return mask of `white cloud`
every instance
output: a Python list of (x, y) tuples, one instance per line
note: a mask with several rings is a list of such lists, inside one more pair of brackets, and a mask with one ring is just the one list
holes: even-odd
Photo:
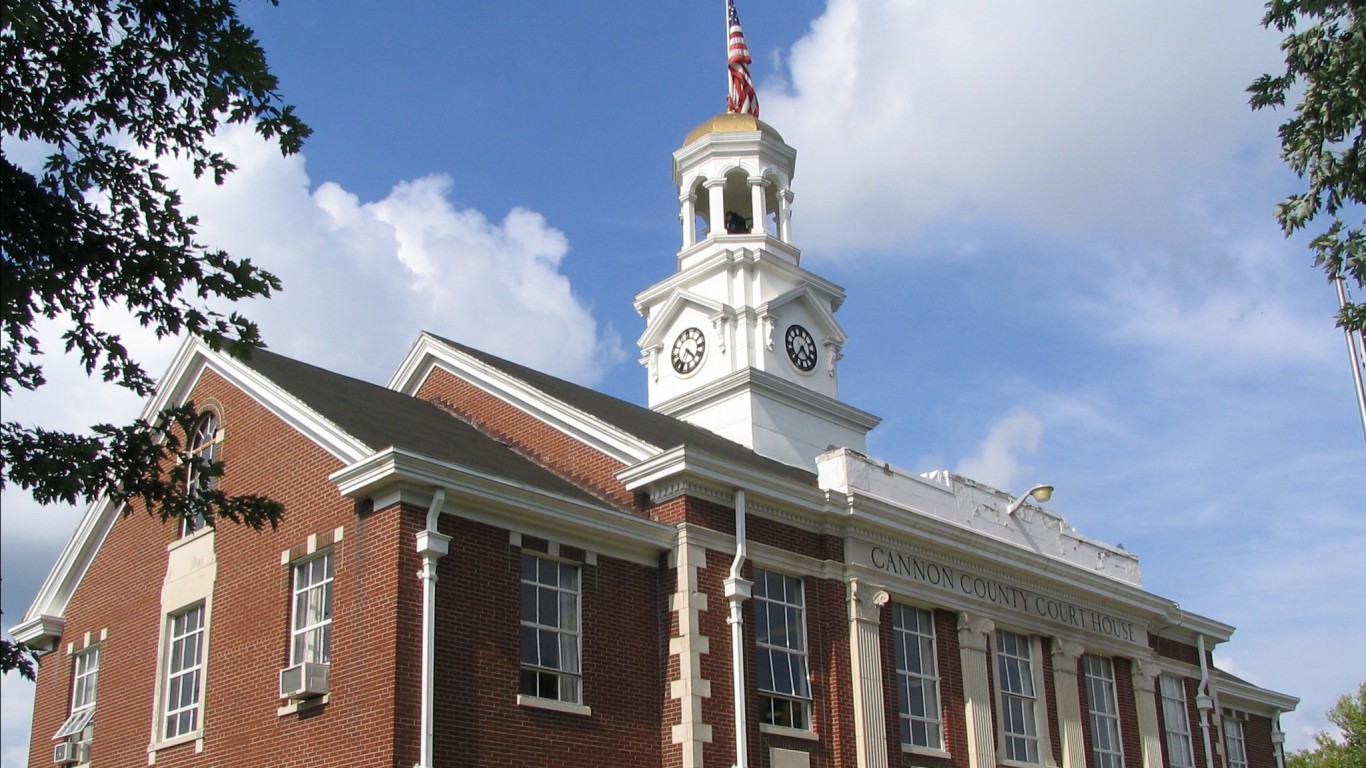
[(961, 474), (1002, 489), (1010, 489), (1018, 485), (1024, 472), (1034, 471), (1032, 467), (1022, 462), (1024, 458), (1031, 456), (1037, 451), (1044, 429), (1042, 422), (1027, 410), (1017, 408), (1009, 413), (994, 425), (973, 456), (962, 459), (956, 471)]
[(253, 302), (242, 309), (260, 324), (270, 347), (311, 362), (375, 380), (386, 378), (421, 329), (427, 330), (588, 385), (598, 382), (607, 365), (623, 358), (616, 332), (600, 329), (559, 268), (569, 249), (567, 238), (536, 213), (517, 207), (496, 223), (479, 211), (458, 208), (449, 200), (452, 179), (437, 174), (398, 184), (383, 200), (365, 202), (332, 181), (321, 185), (311, 194), (302, 156), (285, 158), (246, 127), (229, 128), (217, 141), (240, 167), (221, 187), (191, 180), (186, 168), (172, 175), (185, 191), (186, 208), (201, 213), (201, 241), (250, 259), (275, 273), (284, 283), (284, 292), (270, 300)]
[(835, 0), (789, 53), (789, 82), (764, 84), (764, 118), (781, 129), (792, 146), (822, 150), (801, 156), (800, 230), (807, 248), (895, 250), (936, 222), (983, 220), (1053, 234), (1102, 233), (1139, 230), (1170, 238), (1190, 196), (1221, 196), (1237, 186), (1224, 170), (1236, 162), (1275, 169), (1274, 151), (1248, 160), (1247, 146), (1272, 147), (1272, 119), (1250, 116), (1243, 90), (1254, 76), (1276, 65), (1276, 37), (1260, 29), (1258, 9), (1230, 4), (1193, 6), (1179, 2), (1087, 4), (1072, 2), (1033, 4), (969, 0), (953, 3)]

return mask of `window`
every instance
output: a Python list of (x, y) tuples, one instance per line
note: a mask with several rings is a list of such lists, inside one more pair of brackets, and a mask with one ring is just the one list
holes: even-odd
[(166, 687), (163, 707), (164, 715), (163, 739), (170, 739), (189, 734), (199, 729), (201, 700), (204, 645), (204, 623), (205, 609), (202, 604), (170, 617), (166, 671)]
[[(205, 470), (217, 460), (218, 446), (221, 441), (218, 436), (218, 417), (213, 411), (206, 411), (200, 418), (189, 441), (190, 448), (186, 461), (186, 495), (193, 500), (213, 487), (213, 475)], [(205, 527), (206, 521), (202, 514), (197, 514), (192, 518), (185, 519), (182, 524), (182, 536), (187, 536)]]
[(797, 729), (810, 729), (810, 693), (804, 612), (803, 582), (797, 578), (755, 569), (753, 593), (755, 600), (755, 624), (759, 680), (763, 711), (761, 723)]
[(1117, 695), (1112, 659), (1091, 654), (1085, 654), (1084, 659), (1092, 737), (1092, 746), (1096, 768), (1123, 768), (1123, 755), (1121, 743)]
[(79, 743), (89, 742), (92, 736), (100, 660), (100, 646), (94, 646), (73, 655), (72, 699), (70, 716), (53, 736), (53, 740), (70, 738)]
[(903, 744), (936, 749), (942, 748), (942, 727), (933, 615), (930, 611), (896, 604), (894, 614), (894, 629), (901, 740)]
[(1034, 660), (1031, 639), (1027, 636), (999, 629), (996, 632), (997, 682), (1000, 698), (999, 713), (1003, 746), (1006, 759), (1028, 763), (1040, 763), (1040, 741), (1037, 716), (1038, 690), (1034, 676)]
[(1193, 752), (1184, 685), (1181, 679), (1162, 675), (1159, 682), (1169, 764), (1174, 768), (1194, 768)]
[(307, 662), (330, 664), (330, 648), (333, 598), (333, 557), (331, 551), (320, 556), (293, 566), (293, 617), (291, 635), (291, 665)]
[(1223, 720), (1227, 754), (1227, 762), (1228, 768), (1248, 768), (1248, 764), (1242, 724), (1240, 720), (1225, 716)]
[(523, 550), (521, 560), (521, 670), (519, 691), (522, 695), (574, 704), (582, 704), (580, 589), (580, 566), (536, 556)]

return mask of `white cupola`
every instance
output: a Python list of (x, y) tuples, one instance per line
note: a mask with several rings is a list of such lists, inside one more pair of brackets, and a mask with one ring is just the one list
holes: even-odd
[(694, 423), (785, 463), (815, 469), (815, 457), (833, 446), (865, 451), (866, 434), (880, 419), (838, 401), (838, 364), (846, 336), (833, 316), (845, 298), (843, 288), (800, 268), (800, 251), (792, 244), (791, 205), (796, 153), (773, 128), (747, 113), (722, 113), (694, 129), (674, 156), (674, 178), (679, 194), (682, 241), (673, 275), (637, 295), (634, 306), (647, 322), (638, 343), (648, 374), (649, 407)]

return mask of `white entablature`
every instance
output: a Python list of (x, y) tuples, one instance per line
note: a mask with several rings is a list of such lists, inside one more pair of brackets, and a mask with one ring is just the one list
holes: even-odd
[(694, 129), (674, 156), (674, 179), (679, 191), (682, 240), (674, 274), (637, 295), (634, 306), (647, 322), (638, 343), (648, 374), (649, 407), (709, 429), (772, 458), (814, 470), (816, 456), (833, 446), (863, 450), (867, 433), (880, 419), (839, 402), (838, 365), (847, 336), (833, 316), (845, 299), (843, 288), (800, 267), (800, 251), (791, 241), (791, 188), (797, 154), (774, 129), (748, 114), (723, 113)]

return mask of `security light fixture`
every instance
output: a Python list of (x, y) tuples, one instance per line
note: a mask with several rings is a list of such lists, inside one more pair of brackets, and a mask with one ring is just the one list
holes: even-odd
[(1039, 502), (1047, 502), (1051, 497), (1054, 487), (1050, 485), (1036, 485), (1030, 489), (1027, 493), (1014, 500), (1007, 509), (1007, 516), (1013, 515), (1021, 508), (1028, 499), (1032, 498)]

